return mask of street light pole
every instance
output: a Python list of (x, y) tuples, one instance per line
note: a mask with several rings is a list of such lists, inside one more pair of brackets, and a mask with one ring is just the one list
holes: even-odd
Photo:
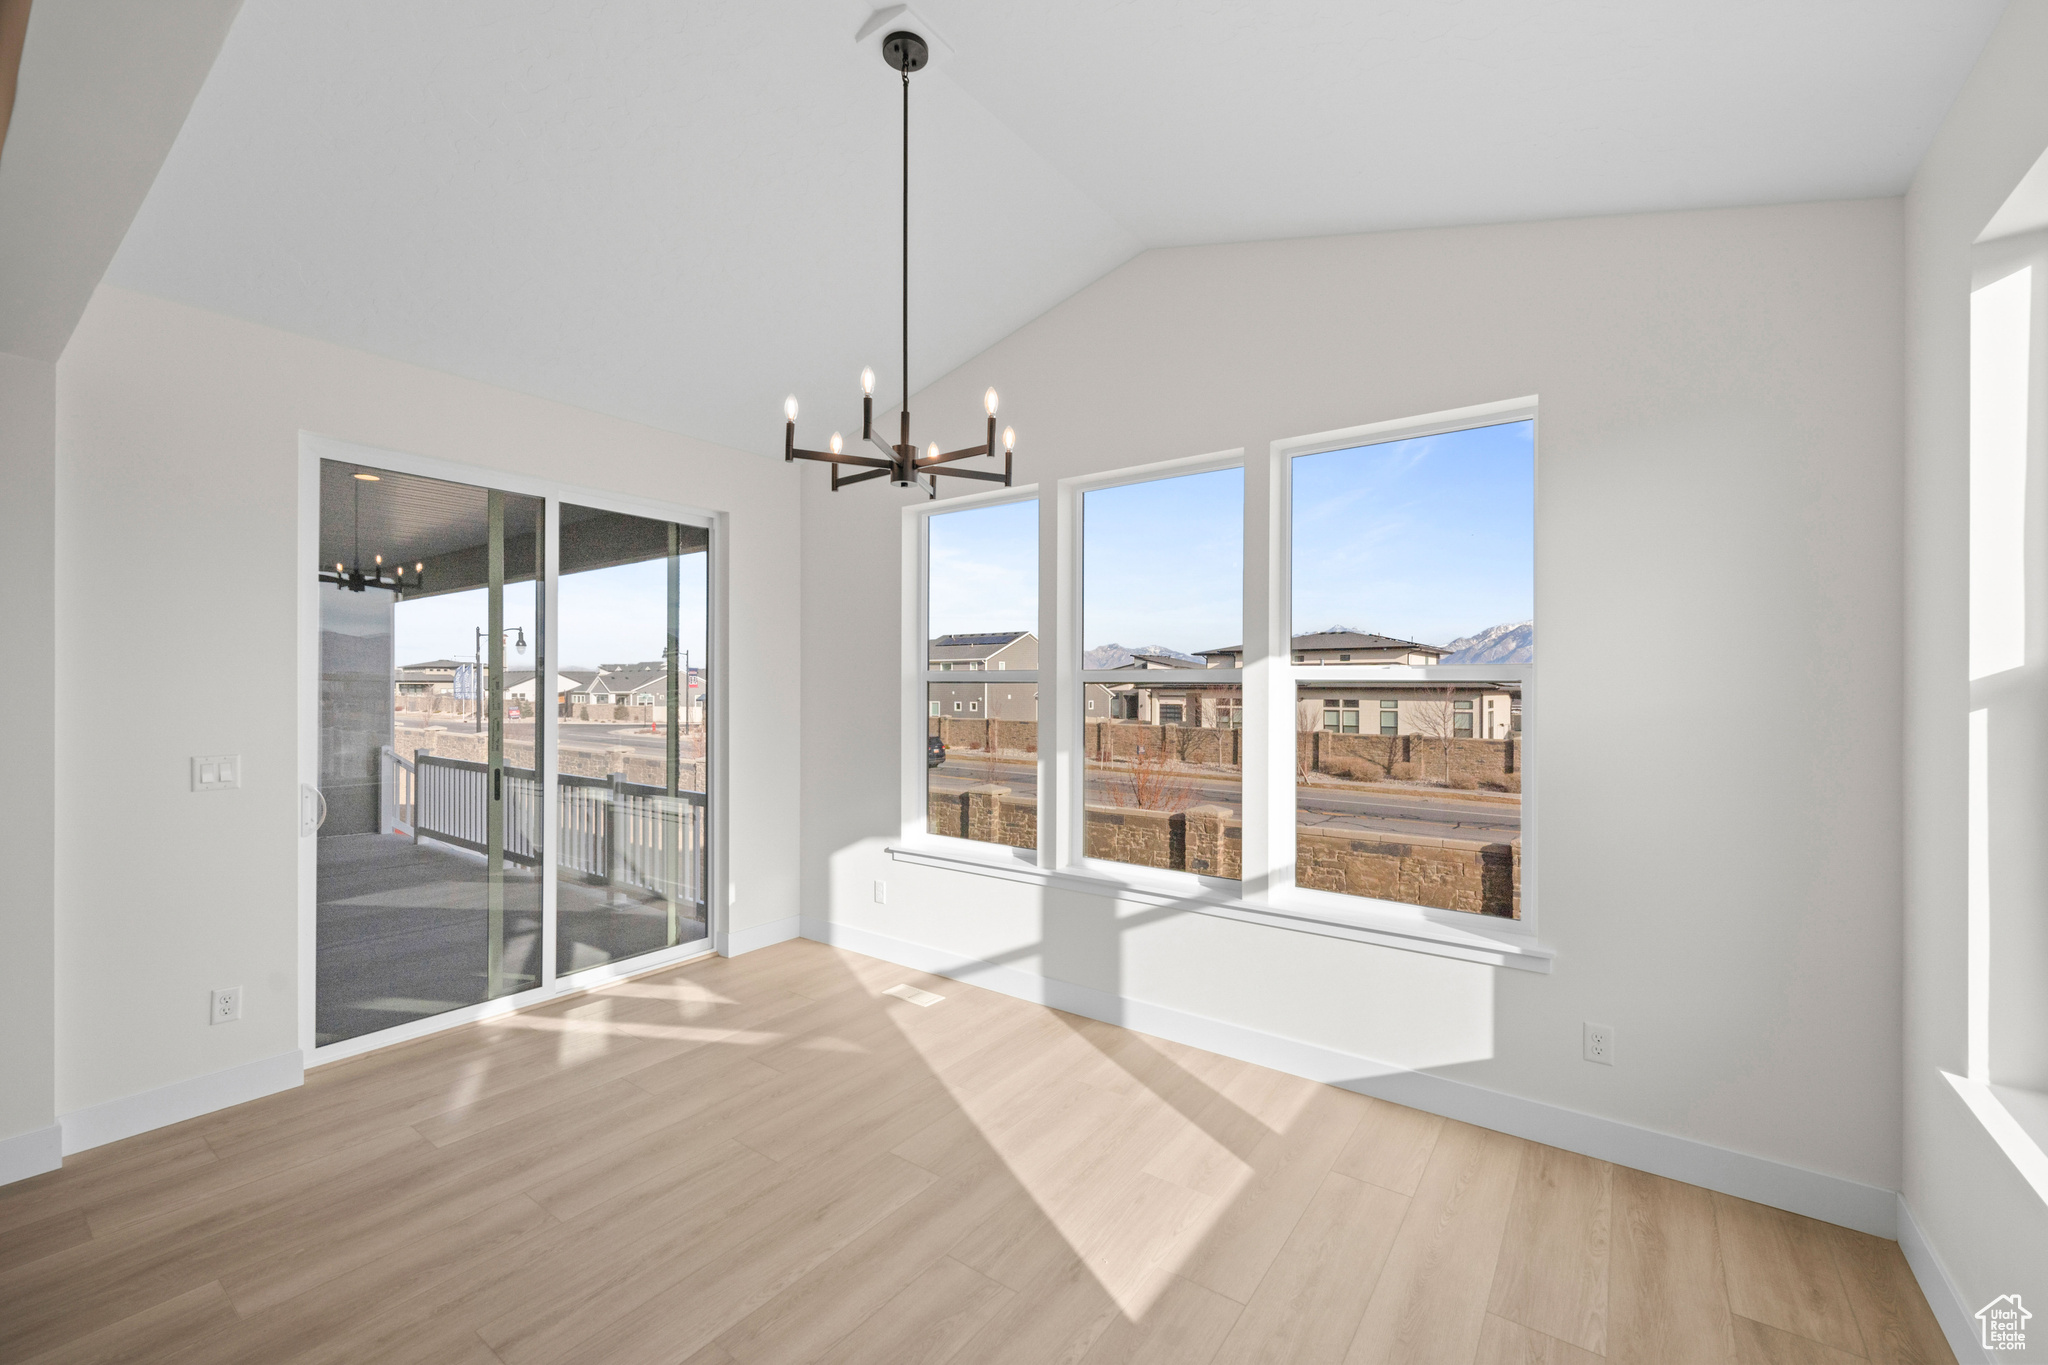
[[(474, 633), (475, 650), (472, 679), (472, 695), (475, 721), (473, 726), (476, 732), (481, 733), (482, 727), (481, 705), (483, 698), (481, 641), (488, 632), (484, 627), (476, 627)], [(501, 636), (516, 635), (515, 651), (523, 655), (526, 647), (522, 625), (501, 632)], [(539, 695), (539, 682), (536, 674), (536, 699)]]

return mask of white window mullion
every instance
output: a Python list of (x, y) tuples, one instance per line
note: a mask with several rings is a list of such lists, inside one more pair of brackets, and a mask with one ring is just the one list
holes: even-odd
[(1049, 750), (1041, 775), (1041, 865), (1057, 868), (1078, 867), (1082, 861), (1085, 800), (1083, 791), (1084, 685), (1081, 672), (1082, 563), (1081, 492), (1063, 481), (1054, 500), (1054, 515), (1041, 520), (1042, 550), (1042, 582), (1050, 580), (1051, 593), (1041, 596), (1048, 664), (1054, 671), (1052, 713), (1041, 717), (1041, 747)]

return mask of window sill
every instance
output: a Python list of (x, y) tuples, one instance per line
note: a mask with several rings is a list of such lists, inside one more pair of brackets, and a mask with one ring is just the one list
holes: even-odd
[(1942, 1074), (2043, 1203), (2048, 1205), (2048, 1094), (1970, 1080), (1946, 1071)]
[(1490, 921), (1474, 915), (1475, 924), (1448, 923), (1419, 908), (1296, 890), (1270, 902), (1251, 901), (1208, 886), (1190, 887), (1147, 882), (1142, 869), (1113, 874), (1094, 868), (1042, 869), (1020, 852), (947, 841), (947, 845), (895, 843), (886, 850), (897, 861), (1158, 907), (1166, 907), (1451, 958), (1548, 974), (1555, 954), (1514, 922)]

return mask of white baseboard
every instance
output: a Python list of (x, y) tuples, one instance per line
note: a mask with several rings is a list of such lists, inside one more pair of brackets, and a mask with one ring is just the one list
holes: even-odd
[(790, 916), (764, 924), (742, 929), (730, 930), (726, 936), (725, 956), (736, 956), (803, 936), (799, 916)]
[(63, 1152), (66, 1156), (302, 1085), (303, 1081), (302, 1052), (296, 1050), (60, 1115)]
[(1943, 1262), (1914, 1219), (1905, 1197), (1900, 1195), (1897, 1209), (1898, 1241), (1905, 1258), (1960, 1365), (1989, 1364), (1992, 1356), (1984, 1350), (1975, 1318)]
[(0, 1186), (61, 1167), (63, 1151), (61, 1126), (53, 1124), (44, 1128), (33, 1130), (0, 1140)]
[(921, 971), (970, 982), (1012, 996), (1412, 1107), (1883, 1237), (1897, 1236), (1897, 1192), (1609, 1119), (1586, 1114), (1371, 1059), (953, 954), (858, 928), (813, 919), (805, 924), (806, 936)]

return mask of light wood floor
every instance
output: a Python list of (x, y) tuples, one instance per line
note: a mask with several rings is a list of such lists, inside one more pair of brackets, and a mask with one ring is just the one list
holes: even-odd
[[(63, 1170), (0, 1189), (0, 1360), (493, 1365), (707, 1365), (1283, 1362), (1574, 1365), (1605, 1359), (1654, 1365), (1946, 1361), (1951, 1358), (1895, 1244), (805, 942), (691, 966), (315, 1071), (301, 1089), (73, 1157)], [(947, 997), (928, 1009), (880, 993), (904, 982)]]

